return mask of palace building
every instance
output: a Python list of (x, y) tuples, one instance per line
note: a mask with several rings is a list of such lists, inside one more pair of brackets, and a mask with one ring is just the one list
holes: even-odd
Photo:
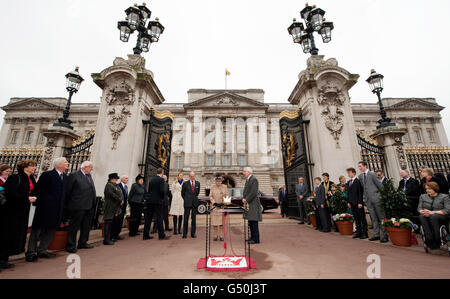
[[(273, 195), (284, 182), (284, 174), (279, 125), (280, 112), (287, 110), (296, 111), (296, 107), (288, 103), (265, 103), (263, 89), (231, 90), (190, 89), (186, 103), (166, 103), (155, 107), (160, 111), (169, 110), (174, 116), (172, 150), (170, 166), (170, 181), (174, 181), (178, 172), (194, 171), (203, 187), (202, 192), (214, 183), (215, 174), (220, 173), (224, 175), (230, 187), (242, 187), (244, 182), (241, 172), (243, 167), (248, 165), (252, 166), (259, 180), (261, 192)], [(66, 98), (11, 98), (9, 104), (1, 108), (6, 112), (0, 134), (0, 149), (11, 148), (43, 148), (45, 144), (43, 133), (61, 116), (67, 102)], [(442, 123), (441, 112), (444, 108), (433, 98), (387, 98), (382, 99), (388, 115), (401, 128), (408, 129), (403, 141), (406, 146), (448, 146), (448, 139)], [(75, 132), (82, 137), (96, 127), (100, 104), (92, 103), (72, 103), (70, 114)], [(364, 135), (369, 136), (375, 129), (380, 116), (378, 103), (351, 103), (356, 128)], [(127, 174), (133, 177), (137, 174)]]

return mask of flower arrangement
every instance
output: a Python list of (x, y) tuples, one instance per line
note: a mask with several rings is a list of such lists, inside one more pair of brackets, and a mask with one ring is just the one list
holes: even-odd
[(306, 215), (309, 217), (314, 217), (315, 216), (315, 212), (313, 211), (310, 212)]
[(338, 214), (333, 216), (333, 221), (336, 222), (353, 222), (354, 219), (352, 215), (344, 213), (345, 214)]
[(408, 219), (404, 218), (398, 219), (394, 218), (388, 219), (387, 218), (382, 221), (382, 225), (386, 228), (386, 227), (397, 228), (413, 228), (413, 223)]

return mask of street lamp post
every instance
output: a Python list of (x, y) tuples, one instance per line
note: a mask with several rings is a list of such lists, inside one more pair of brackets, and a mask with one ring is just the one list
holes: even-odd
[(81, 83), (85, 80), (80, 76), (79, 71), (79, 67), (76, 67), (75, 70), (66, 74), (66, 89), (69, 93), (69, 98), (68, 98), (66, 106), (63, 113), (63, 117), (58, 119), (54, 124), (54, 126), (67, 127), (65, 128), (73, 129), (72, 125), (71, 127), (72, 122), (73, 121), (69, 120), (70, 110), (72, 97), (74, 93), (77, 93), (81, 85)]
[(383, 82), (384, 76), (380, 74), (376, 73), (376, 71), (372, 69), (370, 77), (365, 81), (368, 82), (373, 93), (377, 95), (380, 111), (381, 118), (378, 122), (379, 124), (376, 129), (379, 129), (387, 127), (396, 126), (396, 124), (392, 122), (392, 119), (387, 117), (387, 113), (386, 112), (381, 98), (381, 94), (383, 90)]
[(324, 17), (325, 11), (315, 6), (310, 6), (306, 3), (305, 7), (300, 13), (301, 17), (305, 22), (305, 24), (294, 19), (292, 25), (288, 29), (289, 34), (293, 37), (294, 43), (297, 43), (301, 44), (304, 53), (309, 53), (312, 55), (318, 55), (319, 50), (316, 46), (313, 32), (318, 32), (322, 37), (323, 42), (327, 43), (331, 41), (331, 33), (334, 28), (334, 24), (331, 22), (326, 22), (326, 19)]
[(138, 34), (136, 46), (134, 49), (134, 54), (139, 55), (143, 52), (148, 52), (151, 44), (159, 41), (160, 34), (162, 34), (164, 30), (164, 25), (163, 27), (156, 17), (154, 21), (150, 21), (151, 11), (147, 8), (145, 3), (139, 6), (135, 3), (134, 6), (128, 8), (125, 12), (127, 16), (125, 20), (118, 22), (118, 28), (120, 31), (120, 40), (124, 42), (128, 42), (130, 35), (137, 31)]

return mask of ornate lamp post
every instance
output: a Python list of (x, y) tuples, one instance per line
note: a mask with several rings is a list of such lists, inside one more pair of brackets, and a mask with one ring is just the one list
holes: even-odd
[(302, 22), (298, 22), (294, 18), (293, 23), (288, 29), (289, 34), (293, 37), (293, 42), (301, 44), (304, 53), (309, 53), (312, 55), (318, 55), (319, 50), (316, 46), (314, 37), (313, 33), (318, 32), (322, 37), (323, 42), (327, 43), (331, 41), (331, 33), (334, 28), (333, 22), (324, 22), (326, 21), (324, 17), (325, 11), (315, 6), (310, 6), (307, 2), (305, 7), (300, 13), (301, 17), (305, 22), (305, 26)]
[(371, 89), (374, 94), (377, 94), (379, 106), (380, 108), (380, 114), (382, 118), (378, 121), (379, 125), (376, 129), (379, 129), (387, 127), (396, 126), (396, 124), (392, 122), (392, 121), (389, 117), (388, 119), (381, 97), (381, 93), (383, 90), (383, 82), (384, 76), (380, 74), (376, 73), (376, 71), (372, 69), (370, 77), (366, 80), (369, 84)]
[(150, 21), (151, 11), (147, 8), (145, 2), (139, 6), (135, 3), (133, 7), (129, 7), (125, 12), (127, 16), (125, 21), (118, 22), (118, 28), (120, 31), (120, 40), (124, 42), (128, 42), (130, 35), (137, 31), (138, 35), (136, 47), (134, 49), (134, 54), (139, 55), (143, 52), (148, 52), (151, 44), (159, 41), (160, 34), (162, 34), (164, 30), (164, 26), (161, 25), (158, 18), (155, 18), (155, 21)]
[(65, 127), (70, 129), (74, 129), (71, 125), (72, 121), (70, 120), (69, 119), (71, 103), (72, 97), (74, 93), (77, 93), (81, 85), (81, 83), (85, 80), (80, 76), (79, 71), (79, 67), (76, 67), (75, 70), (66, 74), (66, 88), (69, 93), (69, 97), (65, 108), (63, 113), (63, 117), (58, 119), (54, 124), (54, 126), (58, 126)]

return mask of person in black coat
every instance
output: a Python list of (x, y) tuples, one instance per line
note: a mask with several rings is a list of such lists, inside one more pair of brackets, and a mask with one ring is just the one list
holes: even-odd
[(123, 238), (119, 236), (121, 232), (123, 227), (124, 216), (125, 216), (128, 203), (128, 197), (129, 193), (127, 183), (128, 185), (129, 177), (125, 175), (123, 175), (120, 179), (118, 186), (121, 190), (123, 194), (123, 200), (124, 198), (123, 204), (121, 207), (121, 213), (113, 219), (111, 237), (112, 235), (111, 240), (113, 241), (122, 240)]
[(150, 235), (150, 228), (154, 214), (156, 217), (156, 224), (158, 228), (158, 234), (160, 240), (166, 240), (170, 237), (165, 235), (163, 224), (163, 203), (164, 199), (165, 183), (163, 178), (164, 170), (160, 167), (157, 171), (157, 176), (151, 179), (149, 186), (149, 192), (145, 194), (145, 202), (146, 206), (145, 219), (144, 232), (143, 239), (146, 240), (153, 239)]
[(355, 221), (356, 227), (356, 232), (353, 238), (368, 239), (368, 227), (366, 219), (364, 206), (363, 195), (364, 193), (362, 184), (356, 176), (356, 170), (353, 168), (348, 168), (347, 172), (350, 179), (346, 184), (348, 192), (348, 205), (351, 209)]
[(172, 231), (169, 224), (169, 208), (171, 200), (171, 196), (172, 197), (168, 182), (166, 181), (168, 180), (166, 175), (163, 176), (165, 182), (164, 183), (164, 192), (163, 211), (163, 217), (165, 229), (167, 231)]
[(384, 171), (380, 170), (377, 170), (375, 171), (378, 178), (385, 188), (386, 184), (387, 186), (388, 178), (385, 177), (385, 175)]
[(410, 176), (410, 172), (407, 170), (402, 170), (400, 173), (402, 179), (399, 181), (399, 185), (398, 190), (403, 190), (410, 205), (412, 215), (416, 217), (420, 216), (417, 210), (417, 209), (419, 202), (420, 194), (421, 196), (420, 189), (420, 185), (419, 181), (411, 177)]
[(315, 186), (315, 204), (317, 208), (316, 215), (316, 219), (318, 220), (317, 224), (317, 228), (322, 232), (326, 232), (327, 233), (331, 231), (330, 218), (329, 208), (327, 202), (326, 191), (320, 177), (316, 177), (314, 180)]
[[(70, 215), (70, 220), (68, 230), (68, 239), (66, 247), (66, 252), (75, 253), (79, 249), (90, 249), (94, 247), (87, 243), (89, 238), (91, 220), (93, 216), (94, 205), (96, 200), (96, 192), (94, 182), (91, 175), (93, 168), (93, 164), (89, 161), (83, 162), (79, 171), (70, 174), (67, 181), (66, 190), (65, 208)], [(79, 229), (80, 231), (80, 236), (78, 242), (78, 246), (76, 249), (76, 238)]]
[(184, 202), (184, 209), (183, 230), (183, 234), (182, 238), (185, 239), (187, 238), (188, 228), (188, 222), (191, 215), (191, 237), (196, 239), (196, 217), (198, 205), (198, 196), (200, 192), (200, 182), (196, 181), (194, 172), (190, 172), (189, 176), (189, 180), (185, 181), (182, 186), (181, 194), (183, 198)]
[(281, 208), (281, 214), (283, 218), (288, 216), (288, 204), (286, 187), (284, 186), (282, 186), (279, 190), (278, 201), (279, 199), (279, 204)]
[[(320, 184), (323, 186), (325, 194), (325, 200), (326, 204), (324, 209), (321, 209), (322, 213), (327, 213), (328, 225), (330, 228), (332, 224), (331, 221), (331, 216), (336, 213), (336, 212), (331, 209), (330, 204), (330, 200), (333, 195), (332, 190), (332, 186), (335, 185), (333, 181), (330, 181), (330, 177), (329, 173), (324, 173), (322, 174), (323, 182)], [(337, 225), (334, 222), (334, 228), (337, 233), (338, 230)]]
[(6, 202), (2, 208), (2, 214), (0, 220), (0, 268), (5, 269), (13, 268), (12, 264), (8, 263), (9, 256), (21, 254), (25, 251), (25, 246), (28, 229), (30, 203), (36, 202), (35, 191), (36, 182), (33, 175), (36, 169), (37, 163), (32, 160), (24, 160), (17, 163), (18, 174), (10, 175), (4, 185), (6, 198)]
[(48, 252), (47, 249), (53, 239), (54, 235), (62, 220), (65, 196), (65, 185), (67, 182), (67, 177), (66, 172), (69, 166), (68, 161), (64, 157), (55, 159), (53, 170), (42, 173), (36, 185), (35, 192), (37, 200), (33, 205), (36, 206), (30, 237), (29, 236), (28, 249), (26, 255), (26, 261), (31, 262), (35, 262), (39, 258), (51, 258), (57, 255)]
[(136, 183), (133, 184), (130, 191), (128, 200), (130, 207), (130, 223), (129, 236), (134, 237), (139, 234), (139, 227), (141, 223), (142, 216), (144, 207), (144, 197), (145, 193), (144, 178), (142, 175), (138, 175), (135, 180)]

